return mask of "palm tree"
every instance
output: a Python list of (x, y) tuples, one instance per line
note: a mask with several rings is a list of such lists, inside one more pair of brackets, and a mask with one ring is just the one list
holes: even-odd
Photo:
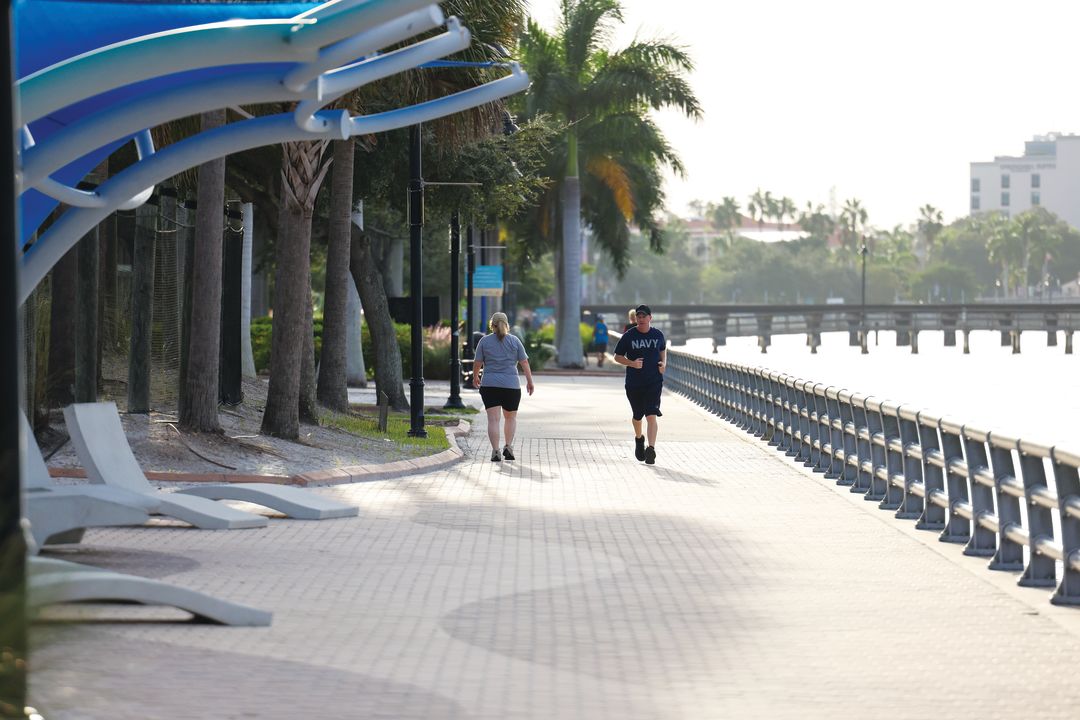
[(271, 339), (271, 374), (261, 430), (265, 434), (297, 439), (299, 432), (301, 373), (307, 348), (306, 335), (312, 332), (308, 320), (311, 305), (310, 286), (310, 254), (311, 226), (316, 196), (330, 167), (330, 158), (326, 152), (328, 140), (283, 143), (281, 178), (282, 193), (276, 259), (273, 333)]
[(984, 222), (986, 244), (990, 261), (999, 265), (1001, 270), (1001, 280), (1005, 297), (1009, 297), (1017, 267), (1023, 262), (1024, 250), (1022, 241), (1017, 231), (1017, 227), (1005, 214), (998, 212), (987, 213)]
[(771, 216), (774, 203), (771, 192), (767, 191), (763, 192), (759, 187), (750, 197), (747, 208), (751, 218), (758, 224), (759, 232), (763, 231), (763, 226), (766, 218)]
[(924, 241), (926, 249), (926, 260), (929, 261), (931, 255), (937, 239), (944, 228), (942, 211), (929, 204), (927, 204), (919, 208), (920, 216), (917, 227), (919, 233), (922, 237)]
[(836, 227), (836, 220), (826, 212), (824, 205), (819, 204), (815, 206), (812, 202), (807, 201), (806, 208), (798, 217), (798, 222), (803, 231), (807, 232), (813, 238), (825, 243), (834, 234)]
[(681, 163), (646, 112), (672, 105), (694, 119), (701, 116), (700, 107), (684, 76), (693, 66), (684, 49), (660, 41), (636, 41), (619, 51), (605, 49), (613, 23), (622, 21), (622, 9), (618, 0), (562, 0), (559, 25), (555, 33), (549, 33), (530, 20), (522, 39), (523, 59), (534, 83), (525, 99), (525, 117), (547, 113), (566, 125), (561, 145), (554, 157), (562, 165), (553, 175), (555, 186), (537, 211), (536, 227), (552, 235), (561, 220), (559, 315), (557, 325), (560, 366), (581, 367), (584, 359), (579, 332), (581, 285), (581, 221), (586, 220), (598, 244), (610, 254), (618, 271), (628, 264), (629, 222), (634, 222), (648, 235), (654, 250), (663, 244), (663, 234), (652, 214), (663, 203), (659, 166), (667, 165), (681, 173)]
[(785, 196), (775, 201), (775, 216), (779, 221), (781, 233), (785, 230), (785, 219), (790, 218), (794, 220), (797, 212), (797, 208), (794, 202), (791, 198)]
[[(220, 328), (221, 319), (223, 216), (226, 159), (221, 157), (198, 167), (197, 203), (193, 253), (192, 296), (200, 301), (192, 303), (187, 352), (187, 370), (183, 373), (179, 413), (180, 425), (189, 430), (207, 432), (221, 431), (218, 416)], [(202, 114), (201, 129), (207, 131), (225, 124), (225, 110), (216, 110)]]
[(840, 223), (844, 247), (854, 253), (859, 253), (860, 239), (867, 230), (868, 213), (859, 200), (853, 198), (845, 201), (840, 217)]
[(730, 248), (734, 241), (734, 232), (741, 224), (740, 206), (733, 196), (725, 196), (719, 205), (710, 205), (709, 210), (713, 224), (725, 234), (727, 247)]

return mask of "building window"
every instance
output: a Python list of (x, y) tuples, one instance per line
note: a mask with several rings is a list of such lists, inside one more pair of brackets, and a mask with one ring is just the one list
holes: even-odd
[(1001, 179), (1001, 189), (1010, 189), (1010, 176), (1007, 174), (1002, 174)]
[(1031, 206), (1039, 206), (1041, 202), (1040, 192), (1034, 190), (1031, 194)]
[(980, 178), (971, 178), (971, 192), (976, 193), (980, 192)]
[(1001, 207), (1008, 207), (1010, 204), (1010, 197), (1009, 192), (1001, 192)]
[(1031, 174), (1031, 186), (1033, 189), (1037, 189), (1041, 187), (1041, 176), (1037, 173)]
[(971, 211), (978, 211), (980, 208), (980, 199), (978, 195), (971, 195)]

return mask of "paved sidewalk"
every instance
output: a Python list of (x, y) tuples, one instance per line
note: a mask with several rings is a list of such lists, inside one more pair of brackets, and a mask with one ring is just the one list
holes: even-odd
[[(633, 718), (976, 717), (1077, 718), (1080, 714), (1080, 611), (1050, 606), (1046, 591), (1013, 588), (1013, 578), (991, 573), (984, 566), (801, 468), (745, 434), (672, 394), (666, 394), (657, 466), (634, 462), (626, 406), (619, 378), (538, 377), (535, 396), (523, 399), (516, 463), (491, 463), (482, 418), (477, 416), (464, 462), (436, 473), (316, 490), (361, 504), (360, 518), (318, 522), (274, 520), (263, 530), (209, 532), (172, 526), (89, 531), (84, 545), (60, 556), (173, 581), (275, 612), (273, 627), (255, 629), (156, 623), (49, 624), (35, 627), (32, 700), (50, 718)], [(54, 610), (52, 616), (161, 617), (161, 610)]]

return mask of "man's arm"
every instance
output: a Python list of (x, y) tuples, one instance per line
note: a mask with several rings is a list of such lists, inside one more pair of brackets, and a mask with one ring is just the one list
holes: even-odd
[(634, 360), (630, 360), (625, 356), (616, 354), (614, 357), (614, 361), (618, 364), (637, 369), (641, 369), (643, 366), (643, 358), (638, 358)]
[(659, 356), (658, 369), (661, 374), (664, 374), (666, 369), (666, 355), (667, 353), (666, 348), (663, 350), (661, 350)]

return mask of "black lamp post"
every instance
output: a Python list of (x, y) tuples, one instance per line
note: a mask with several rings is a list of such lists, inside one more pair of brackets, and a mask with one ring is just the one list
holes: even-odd
[(409, 163), (410, 171), (408, 194), (410, 237), (410, 292), (412, 301), (411, 308), (411, 356), (412, 376), (410, 380), (410, 424), (409, 437), (427, 437), (424, 422), (423, 336), (422, 232), (423, 228), (423, 187), (421, 151), (421, 124), (410, 127)]
[(0, 237), (7, 238), (6, 250), (0, 251), (0, 342), (9, 349), (0, 354), (0, 616), (3, 620), (0, 624), (0, 716), (23, 717), (27, 687), (26, 547), (22, 526), (21, 459), (19, 409), (20, 386), (16, 246), (10, 239), (17, 237), (16, 189), (14, 185), (15, 165), (11, 51), (11, 2), (6, 2), (0, 17), (0, 76), (5, 88), (0, 106), (0, 198)]
[(860, 303), (861, 333), (862, 335), (861, 342), (862, 354), (868, 353), (867, 344), (866, 301), (866, 265), (868, 250), (864, 236), (860, 251), (862, 264), (861, 275), (861, 299)]
[(450, 232), (451, 244), (451, 285), (450, 289), (451, 305), (451, 315), (450, 320), (452, 333), (450, 351), (450, 394), (443, 407), (449, 409), (459, 409), (465, 407), (460, 395), (461, 364), (459, 355), (460, 351), (460, 341), (458, 316), (459, 308), (460, 241), (460, 224), (458, 211), (454, 211), (451, 216)]

